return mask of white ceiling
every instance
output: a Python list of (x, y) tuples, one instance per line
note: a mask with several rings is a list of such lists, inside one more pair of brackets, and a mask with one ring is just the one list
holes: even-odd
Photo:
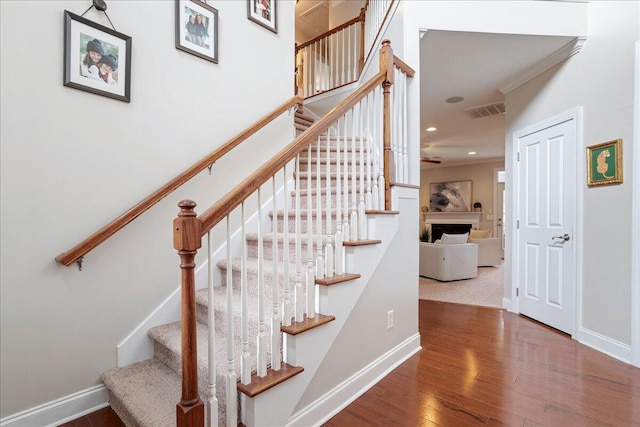
[[(420, 92), (421, 96), (421, 156), (440, 159), (442, 164), (422, 163), (422, 168), (431, 168), (483, 162), (504, 158), (505, 131), (503, 114), (479, 118), (471, 118), (464, 109), (505, 100), (500, 89), (525, 73), (545, 58), (572, 41), (571, 37), (538, 36), (440, 31), (426, 31), (421, 40)], [(465, 100), (455, 104), (446, 103), (445, 99), (461, 95)], [(434, 132), (425, 131), (430, 125), (438, 129)], [(469, 151), (475, 151), (477, 155), (469, 156)]]

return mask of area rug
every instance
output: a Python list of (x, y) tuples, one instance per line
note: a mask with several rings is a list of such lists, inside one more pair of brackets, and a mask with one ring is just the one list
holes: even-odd
[(493, 267), (478, 267), (478, 278), (446, 282), (442, 282), (435, 280), (422, 277), (419, 278), (419, 298), (421, 299), (491, 307), (502, 308), (502, 302), (504, 291), (504, 274), (503, 265)]

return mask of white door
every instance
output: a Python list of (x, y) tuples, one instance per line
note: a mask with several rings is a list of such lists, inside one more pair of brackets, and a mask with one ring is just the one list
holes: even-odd
[(567, 333), (572, 333), (575, 314), (575, 291), (574, 227), (576, 203), (575, 198), (577, 187), (575, 170), (576, 166), (575, 149), (577, 142), (575, 118), (548, 126), (518, 138), (518, 165), (517, 266), (518, 305), (520, 313)]
[(504, 225), (506, 216), (505, 195), (505, 184), (506, 183), (502, 182), (497, 184), (497, 225), (496, 223), (497, 230), (496, 237), (501, 239), (502, 243), (501, 247), (504, 252), (505, 242)]

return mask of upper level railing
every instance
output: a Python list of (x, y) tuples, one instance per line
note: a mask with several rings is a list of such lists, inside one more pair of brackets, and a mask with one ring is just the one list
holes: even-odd
[(389, 12), (394, 0), (368, 0), (358, 16), (342, 24), (311, 40), (296, 46), (296, 63), (300, 84), (304, 89), (305, 96), (309, 97), (323, 93), (356, 81), (363, 69), (365, 62), (374, 47), (374, 43)]
[(173, 179), (114, 220), (69, 250), (59, 255), (54, 259), (67, 267), (76, 262), (81, 270), (82, 260), (85, 255), (153, 206), (172, 192), (187, 182), (205, 169), (210, 166), (227, 153), (285, 112), (297, 105), (302, 105), (302, 92), (298, 89), (298, 95), (294, 96), (260, 119), (248, 128), (231, 139)]
[[(282, 327), (292, 326), (292, 322), (307, 322), (316, 319), (316, 282), (346, 275), (347, 268), (344, 247), (371, 239), (365, 218), (367, 211), (391, 210), (390, 183), (407, 184), (406, 79), (413, 76), (413, 70), (393, 55), (389, 40), (385, 40), (380, 51), (380, 71), (297, 137), (273, 157), (200, 215), (195, 214), (196, 203), (187, 199), (178, 203), (181, 210), (174, 222), (174, 247), (181, 258), (182, 290), (182, 397), (178, 405), (177, 426), (202, 425), (206, 411), (210, 425), (216, 426), (219, 418), (218, 396), (224, 399), (226, 426), (237, 426), (237, 389), (251, 396), (253, 385), (260, 384), (261, 378), (278, 376), (277, 371), (290, 372), (292, 368), (282, 358)], [(195, 257), (205, 237), (209, 265), (208, 300), (208, 385), (198, 388), (195, 293)], [(224, 342), (218, 343), (214, 333), (216, 316), (212, 308), (224, 304), (220, 299), (226, 300)], [(227, 250), (226, 258), (218, 261), (227, 271), (221, 283), (214, 283), (213, 258), (224, 246)], [(252, 214), (246, 212), (245, 205), (257, 206), (257, 232), (250, 236), (246, 229)], [(259, 318), (249, 322), (248, 296), (253, 291)], [(256, 259), (250, 275), (258, 281), (249, 291), (247, 258), (250, 251)], [(265, 233), (266, 219), (265, 208), (271, 210), (271, 233)], [(231, 223), (239, 224), (238, 241), (232, 242)], [(231, 247), (241, 246), (239, 262), (232, 259)], [(226, 353), (226, 363), (216, 363), (215, 358)], [(234, 321), (233, 313), (241, 313), (239, 322)], [(205, 389), (206, 403), (198, 398)], [(253, 249), (246, 248), (250, 239)], [(222, 383), (226, 390), (217, 390)], [(233, 329), (239, 323), (239, 333)]]

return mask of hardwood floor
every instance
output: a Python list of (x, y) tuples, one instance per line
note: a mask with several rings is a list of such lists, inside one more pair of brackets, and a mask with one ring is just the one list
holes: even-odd
[[(566, 335), (529, 319), (498, 309), (420, 300), (420, 329), (422, 350), (399, 367), (324, 425), (328, 427), (392, 426), (519, 426), (528, 427), (551, 426), (640, 426), (640, 370), (578, 343)], [(109, 407), (64, 425), (70, 427), (123, 426)]]

